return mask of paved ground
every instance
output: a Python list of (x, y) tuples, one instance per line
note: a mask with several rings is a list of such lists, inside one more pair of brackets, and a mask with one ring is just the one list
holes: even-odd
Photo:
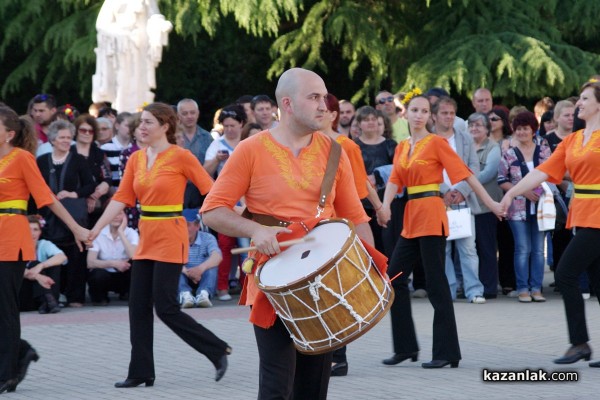
[[(463, 359), (458, 369), (425, 370), (420, 367), (420, 362), (431, 358), (432, 309), (427, 299), (413, 300), (413, 312), (421, 347), (419, 363), (407, 362), (391, 367), (382, 366), (381, 360), (392, 354), (389, 316), (377, 326), (348, 347), (350, 371), (348, 376), (331, 378), (329, 399), (522, 399), (597, 399), (600, 392), (600, 369), (590, 369), (584, 361), (561, 369), (551, 359), (561, 355), (568, 347), (566, 327), (561, 297), (546, 287), (547, 303), (520, 304), (514, 299), (502, 296), (483, 305), (468, 304), (463, 299), (455, 303)], [(157, 319), (155, 326), (156, 383), (153, 388), (115, 389), (113, 383), (126, 377), (129, 354), (127, 308), (123, 303), (115, 302), (104, 308), (66, 309), (56, 315), (22, 314), (23, 337), (31, 342), (41, 355), (40, 361), (31, 367), (27, 378), (14, 394), (3, 394), (8, 399), (64, 399), (68, 400), (99, 399), (253, 399), (257, 394), (258, 359), (253, 335), (246, 308), (218, 301), (212, 309), (192, 309), (188, 313), (232, 345), (234, 354), (230, 357), (230, 368), (221, 382), (214, 383), (214, 369), (206, 359), (195, 353)], [(483, 368), (499, 370), (543, 369), (547, 371), (574, 371), (579, 373), (579, 382), (509, 383), (487, 383), (482, 380)], [(596, 297), (586, 302), (592, 346), (600, 350), (600, 312)]]

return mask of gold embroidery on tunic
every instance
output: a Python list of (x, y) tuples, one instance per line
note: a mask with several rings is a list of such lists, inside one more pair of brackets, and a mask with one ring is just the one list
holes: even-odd
[(576, 135), (572, 149), (572, 155), (575, 157), (580, 157), (584, 155), (589, 151), (594, 152), (600, 152), (599, 144), (600, 134), (600, 130), (592, 132), (591, 136), (587, 143), (583, 147), (583, 140), (584, 136), (582, 131), (575, 133)]
[(146, 152), (142, 152), (137, 160), (136, 177), (138, 184), (145, 186), (151, 186), (155, 181), (158, 173), (166, 171), (176, 171), (172, 166), (165, 166), (173, 157), (177, 149), (173, 145), (170, 149), (166, 150), (164, 154), (158, 156), (151, 168), (147, 171), (147, 157)]
[(323, 175), (323, 172), (319, 173), (316, 168), (316, 160), (321, 148), (319, 142), (315, 141), (306, 151), (301, 153), (299, 157), (300, 161), (300, 178), (294, 176), (292, 161), (290, 159), (290, 153), (276, 144), (266, 135), (260, 138), (267, 151), (272, 154), (279, 164), (280, 174), (284, 179), (289, 187), (293, 189), (307, 189), (315, 176)]
[(410, 142), (411, 141), (407, 140), (406, 144), (403, 148), (398, 160), (402, 168), (409, 168), (412, 164), (414, 162), (421, 165), (426, 165), (428, 161), (422, 160), (417, 160), (417, 156), (421, 153), (422, 149), (432, 140), (434, 134), (429, 134), (424, 138), (419, 141), (414, 145), (414, 150), (409, 158), (408, 154), (410, 150)]
[[(13, 149), (12, 151), (0, 160), (0, 176), (12, 161), (19, 153), (19, 149)], [(6, 178), (2, 178), (0, 182), (5, 183), (10, 182), (10, 180)]]

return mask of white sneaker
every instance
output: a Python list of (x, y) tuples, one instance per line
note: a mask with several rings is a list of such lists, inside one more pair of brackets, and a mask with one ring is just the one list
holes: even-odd
[(195, 299), (196, 305), (198, 307), (204, 308), (208, 308), (213, 306), (212, 302), (210, 301), (209, 294), (206, 290), (201, 290), (200, 294), (197, 295)]
[(470, 302), (474, 304), (482, 304), (486, 303), (486, 299), (482, 296), (475, 296)]
[(582, 293), (582, 296), (584, 300), (586, 300), (590, 299), (591, 296), (590, 293)]
[(192, 292), (186, 291), (180, 293), (180, 300), (179, 300), (182, 307), (183, 308), (191, 308), (195, 306), (195, 300), (191, 293)]
[(425, 298), (427, 297), (427, 293), (426, 290), (422, 289), (417, 289), (413, 292), (412, 297), (415, 298)]
[(227, 290), (220, 290), (217, 292), (217, 296), (220, 301), (228, 301), (232, 299), (231, 295), (229, 294)]

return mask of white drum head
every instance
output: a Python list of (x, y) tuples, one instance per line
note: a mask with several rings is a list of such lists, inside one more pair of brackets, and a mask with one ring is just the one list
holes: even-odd
[(315, 237), (313, 241), (293, 245), (264, 264), (260, 271), (259, 279), (262, 286), (269, 287), (281, 287), (297, 281), (311, 274), (336, 257), (341, 250), (352, 232), (349, 226), (343, 222), (335, 221), (322, 224), (313, 229), (307, 236)]

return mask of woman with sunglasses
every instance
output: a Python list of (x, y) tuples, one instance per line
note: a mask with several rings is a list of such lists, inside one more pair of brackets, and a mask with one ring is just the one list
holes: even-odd
[(153, 386), (155, 375), (153, 347), (154, 308), (158, 317), (174, 332), (194, 349), (207, 357), (215, 367), (217, 381), (223, 377), (227, 368), (227, 355), (231, 353), (231, 347), (197, 322), (189, 315), (182, 312), (178, 303), (178, 284), (183, 264), (188, 261), (189, 245), (186, 220), (182, 216), (184, 192), (188, 180), (192, 181), (204, 195), (212, 188), (212, 180), (191, 152), (174, 144), (177, 125), (177, 115), (171, 106), (163, 103), (152, 103), (142, 110), (139, 129), (141, 140), (149, 145), (144, 149), (133, 153), (127, 164), (120, 186), (91, 232), (89, 239), (90, 243), (98, 236), (101, 230), (127, 206), (131, 208), (138, 199), (141, 205), (141, 216), (139, 224), (140, 240), (133, 258), (129, 302), (131, 357), (127, 379), (114, 385), (118, 388), (128, 388), (142, 385)]
[(78, 242), (86, 240), (89, 232), (76, 223), (45, 183), (37, 166), (33, 155), (37, 146), (36, 133), (30, 118), (21, 118), (11, 109), (0, 103), (0, 239), (2, 243), (0, 247), (0, 320), (0, 393), (15, 391), (18, 384), (24, 379), (29, 363), (40, 358), (35, 350), (25, 341), (21, 339), (18, 293), (24, 276), (26, 263), (36, 258), (34, 246), (26, 215), (28, 201), (31, 195), (39, 208), (46, 206), (66, 224)]
[[(68, 207), (71, 212), (76, 212), (76, 208), (85, 204), (76, 205), (76, 201), (64, 199), (82, 199), (81, 203), (94, 192), (95, 183), (90, 169), (84, 157), (70, 150), (76, 128), (70, 122), (63, 120), (57, 120), (50, 125), (47, 132), (48, 138), (52, 145), (52, 152), (41, 156), (37, 159), (37, 163), (44, 179), (60, 201), (70, 201)], [(59, 221), (46, 210), (42, 209), (40, 212), (48, 222), (45, 228), (45, 237), (59, 247), (65, 254), (69, 262), (61, 271), (60, 287), (62, 292), (66, 295), (68, 306), (76, 308), (82, 307), (85, 301), (85, 295), (87, 268), (85, 258), (85, 254), (79, 251), (73, 236)], [(85, 213), (85, 209), (79, 209), (79, 214)], [(86, 224), (81, 219), (79, 223)]]
[(75, 144), (71, 150), (79, 154), (85, 158), (92, 172), (93, 177), (96, 184), (94, 191), (88, 198), (88, 211), (90, 214), (90, 227), (94, 224), (100, 216), (104, 205), (107, 201), (112, 184), (110, 165), (106, 157), (105, 153), (101, 150), (96, 141), (100, 128), (95, 118), (88, 114), (84, 114), (75, 119)]

